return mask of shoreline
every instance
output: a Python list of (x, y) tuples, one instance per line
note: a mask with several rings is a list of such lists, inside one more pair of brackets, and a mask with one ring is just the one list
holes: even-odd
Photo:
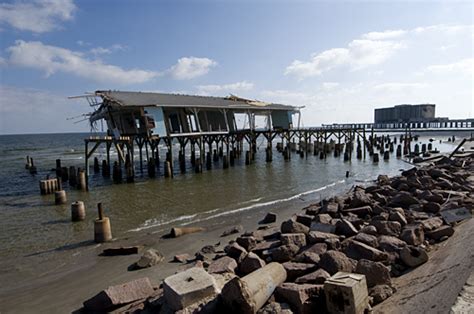
[[(92, 241), (87, 242), (83, 248), (72, 253), (65, 252), (61, 260), (65, 259), (65, 264), (58, 269), (53, 270), (48, 274), (19, 284), (14, 278), (5, 278), (4, 290), (0, 288), (0, 303), (4, 308), (0, 308), (0, 313), (23, 313), (42, 312), (59, 313), (70, 312), (80, 309), (83, 301), (109, 286), (143, 277), (149, 277), (152, 283), (158, 286), (163, 279), (177, 271), (187, 268), (189, 265), (171, 262), (174, 255), (188, 253), (191, 257), (204, 246), (209, 244), (222, 243), (217, 249), (222, 249), (229, 240), (238, 235), (220, 236), (223, 232), (237, 225), (242, 225), (245, 231), (256, 230), (259, 226), (258, 221), (262, 219), (267, 212), (271, 211), (277, 214), (277, 225), (310, 204), (315, 202), (314, 198), (304, 196), (266, 206), (262, 206), (253, 210), (239, 211), (235, 213), (222, 213), (226, 215), (203, 220), (198, 223), (191, 225), (207, 228), (203, 232), (186, 235), (178, 238), (165, 239), (161, 237), (168, 233), (170, 228), (181, 224), (169, 224), (169, 228), (154, 227), (136, 232), (128, 232), (126, 236), (108, 243), (96, 244)], [(134, 245), (157, 249), (166, 259), (158, 265), (154, 267), (129, 272), (128, 267), (139, 259), (140, 254), (109, 257), (99, 256), (104, 249)], [(348, 190), (344, 185), (333, 189), (329, 188), (321, 198), (334, 196)]]
[[(139, 231), (135, 234), (127, 231), (128, 235), (109, 243), (98, 245), (88, 241), (77, 248), (66, 249), (62, 257), (70, 256), (61, 263), (62, 267), (50, 269), (48, 273), (39, 276), (31, 281), (19, 282), (13, 278), (7, 278), (4, 286), (9, 288), (0, 290), (0, 302), (6, 309), (0, 309), (2, 313), (47, 311), (52, 313), (78, 310), (82, 306), (82, 302), (109, 286), (125, 282), (142, 277), (149, 277), (153, 284), (157, 286), (166, 277), (189, 266), (170, 262), (174, 255), (186, 253), (192, 255), (206, 245), (220, 242), (219, 250), (223, 248), (228, 240), (237, 236), (220, 237), (222, 232), (236, 225), (242, 225), (245, 231), (256, 230), (259, 226), (258, 221), (263, 218), (268, 211), (275, 212), (278, 216), (276, 226), (316, 200), (309, 195), (300, 195), (306, 193), (301, 193), (283, 202), (276, 200), (271, 204), (233, 213), (222, 212), (219, 216), (201, 220), (195, 225), (207, 228), (204, 232), (188, 235), (175, 239), (162, 239), (161, 236), (169, 230), (155, 230), (158, 226)], [(104, 248), (143, 244), (147, 248), (156, 248), (165, 256), (165, 260), (157, 266), (151, 268), (135, 271), (129, 271), (128, 267), (138, 260), (140, 255), (106, 257), (98, 256)], [(348, 185), (344, 185), (327, 191), (322, 198), (347, 193)], [(365, 183), (354, 180), (352, 185), (362, 185)], [(377, 178), (365, 182), (370, 183)], [(412, 166), (407, 163), (407, 168)]]

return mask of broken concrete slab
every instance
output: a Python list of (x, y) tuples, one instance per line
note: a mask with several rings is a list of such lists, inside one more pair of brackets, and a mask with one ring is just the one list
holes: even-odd
[(208, 272), (211, 274), (214, 273), (218, 274), (227, 273), (234, 273), (236, 268), (238, 267), (236, 260), (228, 256), (224, 256), (220, 258), (211, 262), (208, 268)]
[(106, 311), (120, 305), (130, 303), (134, 301), (146, 298), (154, 293), (154, 290), (148, 278), (145, 277), (122, 284), (109, 287), (83, 303), (85, 309), (93, 311)]
[(472, 214), (471, 213), (467, 208), (463, 207), (461, 208), (453, 209), (441, 211), (441, 215), (444, 221), (448, 224), (459, 222), (463, 220), (472, 218)]

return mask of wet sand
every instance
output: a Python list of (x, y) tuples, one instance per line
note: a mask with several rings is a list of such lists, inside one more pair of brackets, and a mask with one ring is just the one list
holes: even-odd
[[(218, 249), (223, 249), (230, 239), (235, 239), (239, 234), (223, 237), (219, 237), (223, 232), (237, 225), (242, 225), (245, 230), (255, 230), (261, 225), (257, 224), (269, 210), (278, 215), (277, 222), (270, 225), (279, 226), (281, 222), (317, 200), (304, 197), (293, 201), (278, 204), (270, 208), (260, 208), (216, 218), (195, 225), (206, 228), (205, 232), (186, 235), (178, 238), (161, 238), (166, 232), (153, 233), (153, 229), (149, 229), (146, 233), (131, 233), (129, 239), (118, 239), (113, 242), (99, 245), (92, 243), (85, 243), (83, 248), (74, 252), (64, 252), (64, 260), (51, 262), (47, 265), (41, 265), (41, 268), (50, 268), (49, 272), (31, 280), (18, 280), (17, 276), (3, 276), (3, 284), (0, 290), (0, 313), (61, 313), (70, 312), (80, 309), (84, 301), (111, 285), (118, 284), (142, 277), (149, 277), (152, 283), (158, 286), (164, 278), (190, 265), (171, 262), (175, 254), (187, 253), (192, 256), (205, 245), (220, 243)], [(112, 257), (98, 256), (105, 248), (125, 246), (130, 245), (143, 245), (147, 248), (155, 248), (165, 256), (165, 260), (157, 266), (140, 270), (130, 271), (128, 269), (141, 255), (117, 256)], [(325, 197), (338, 192), (332, 191), (322, 196)]]

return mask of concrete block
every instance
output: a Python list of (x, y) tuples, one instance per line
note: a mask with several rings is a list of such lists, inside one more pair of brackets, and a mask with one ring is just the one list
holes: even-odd
[(207, 273), (204, 269), (198, 267), (194, 267), (166, 278), (163, 282), (164, 296), (167, 303), (171, 309), (176, 311), (184, 308), (192, 304), (197, 303), (206, 298), (212, 297), (218, 293), (217, 285), (214, 277)]
[(330, 278), (325, 281), (324, 288), (326, 299), (327, 309), (329, 313), (361, 314), (364, 313), (369, 301), (366, 280), (364, 275), (342, 272), (338, 272)]

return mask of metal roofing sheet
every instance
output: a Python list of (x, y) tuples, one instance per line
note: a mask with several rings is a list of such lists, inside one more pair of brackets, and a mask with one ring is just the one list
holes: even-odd
[(225, 97), (198, 96), (194, 95), (169, 94), (163, 93), (141, 92), (114, 91), (96, 91), (96, 95), (108, 100), (115, 102), (123, 106), (152, 106), (175, 107), (195, 107), (235, 109), (271, 110), (297, 110), (299, 107), (277, 104), (270, 104), (234, 97), (225, 98)]

